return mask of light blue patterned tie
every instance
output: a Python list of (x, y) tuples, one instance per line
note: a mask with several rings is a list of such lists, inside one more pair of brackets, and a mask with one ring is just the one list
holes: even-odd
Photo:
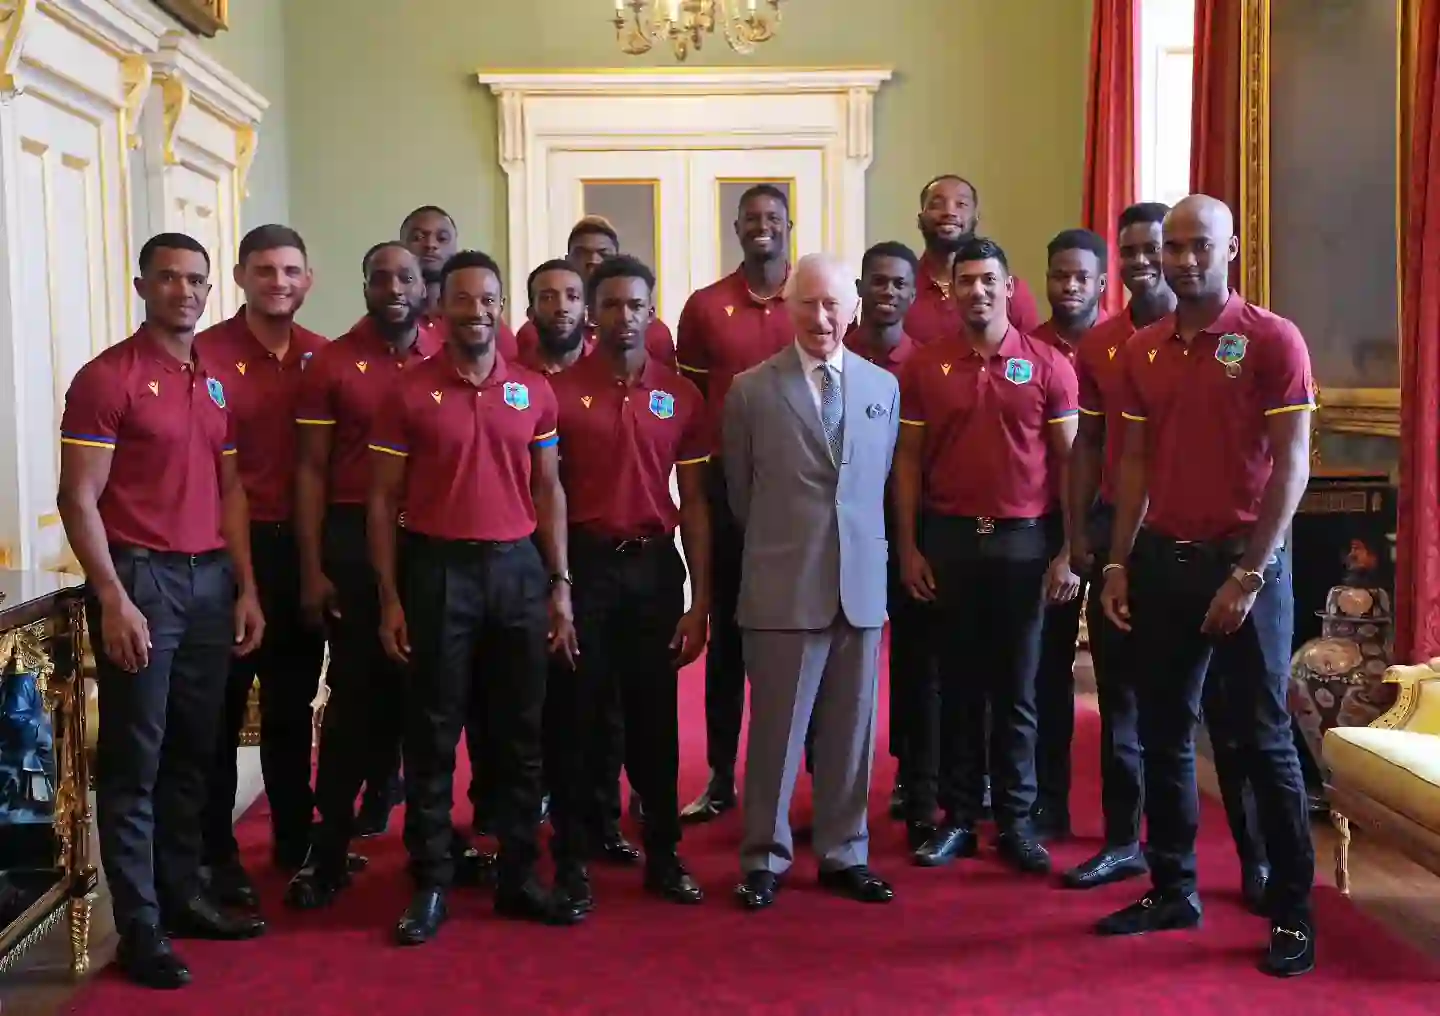
[(830, 364), (823, 364), (816, 369), (821, 372), (820, 399), (820, 413), (822, 425), (833, 462), (838, 466), (842, 460), (843, 430), (843, 409), (841, 385), (837, 372)]

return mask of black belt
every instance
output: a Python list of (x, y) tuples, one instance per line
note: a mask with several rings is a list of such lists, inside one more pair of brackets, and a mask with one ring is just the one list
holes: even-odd
[(571, 550), (578, 551), (619, 554), (637, 554), (670, 543), (673, 539), (673, 533), (658, 534), (646, 536), (621, 538), (589, 532), (581, 529), (571, 529), (570, 534)]
[(1042, 518), (1009, 518), (942, 516), (948, 522), (972, 525), (976, 535), (991, 535), (995, 533), (1017, 531), (1035, 527), (1041, 522)]
[(229, 553), (223, 548), (196, 553), (189, 553), (173, 551), (163, 551), (123, 544), (112, 544), (109, 549), (113, 558), (124, 558), (130, 560), (151, 560), (159, 563), (188, 565), (192, 567), (207, 563), (225, 560)]
[(1241, 536), (1205, 541), (1190, 541), (1180, 540), (1142, 529), (1141, 537), (1149, 550), (1157, 555), (1169, 558), (1180, 564), (1233, 564), (1243, 556), (1248, 544), (1248, 537)]
[(516, 540), (498, 541), (454, 539), (437, 537), (406, 530), (402, 535), (409, 545), (465, 555), (469, 557), (502, 555), (531, 542), (529, 537)]

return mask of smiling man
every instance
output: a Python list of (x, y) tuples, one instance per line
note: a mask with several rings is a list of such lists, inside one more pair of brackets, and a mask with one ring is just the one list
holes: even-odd
[[(785, 192), (769, 184), (757, 184), (741, 194), (734, 228), (743, 253), (742, 265), (730, 275), (690, 296), (678, 324), (677, 354), (679, 367), (705, 394), (712, 433), (719, 428), (727, 394), (736, 377), (792, 343), (795, 331), (780, 300), (789, 274), (790, 214)], [(712, 774), (706, 791), (682, 811), (685, 822), (707, 822), (735, 806), (735, 767), (745, 696), (745, 672), (740, 634), (735, 618), (744, 538), (730, 510), (723, 464), (715, 463), (710, 470), (713, 563), (710, 646), (705, 659), (707, 757)]]
[(267, 621), (266, 637), (257, 651), (233, 664), (205, 812), (205, 859), (212, 893), (222, 904), (256, 907), (259, 899), (241, 863), (231, 824), (237, 785), (237, 751), (251, 687), (258, 676), (260, 684), (262, 774), (269, 804), (274, 859), (281, 868), (299, 868), (308, 850), (313, 801), (311, 786), (312, 703), (318, 686), (324, 653), (323, 634), (305, 621), (301, 608), (299, 555), (292, 526), (297, 450), (294, 416), (303, 375), (327, 340), (294, 322), (313, 281), (302, 237), (285, 225), (265, 225), (248, 232), (240, 243), (234, 277), (246, 300), (236, 315), (196, 336), (196, 350), (224, 386), (234, 427), (239, 469), (250, 506), (250, 540), (258, 591)]

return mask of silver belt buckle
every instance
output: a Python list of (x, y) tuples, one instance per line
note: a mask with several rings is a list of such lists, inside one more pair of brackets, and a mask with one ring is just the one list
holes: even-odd
[(995, 520), (990, 517), (981, 517), (976, 520), (977, 527), (976, 532), (980, 535), (989, 535), (995, 533)]

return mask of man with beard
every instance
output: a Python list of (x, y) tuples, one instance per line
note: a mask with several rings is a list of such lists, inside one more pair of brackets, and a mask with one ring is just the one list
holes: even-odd
[[(918, 849), (933, 833), (936, 798), (939, 705), (937, 680), (929, 650), (925, 606), (905, 593), (895, 558), (889, 561), (889, 732), (890, 750), (898, 765), (894, 798), (907, 827), (911, 850)], [(916, 256), (904, 243), (886, 242), (871, 247), (863, 257), (858, 288), (862, 318), (846, 337), (847, 348), (873, 363), (886, 369), (898, 379), (916, 346), (903, 325), (914, 298), (918, 265)], [(886, 498), (887, 534), (895, 546), (893, 506)]]
[(216, 745), (230, 656), (252, 653), (264, 637), (264, 624), (250, 560), (248, 511), (224, 389), (194, 350), (194, 330), (208, 296), (210, 263), (204, 247), (189, 235), (170, 233), (152, 237), (140, 250), (135, 290), (145, 304), (145, 322), (133, 336), (107, 348), (78, 371), (68, 390), (62, 422), (58, 505), (67, 539), (85, 573), (88, 618), (98, 673), (100, 719), (95, 773), (98, 838), (118, 935), (117, 966), (130, 979), (154, 989), (177, 989), (190, 982), (190, 971), (171, 949), (170, 937), (242, 939), (262, 934), (265, 924), (255, 915), (233, 916), (219, 909), (200, 886), (201, 812)]
[(251, 687), (259, 677), (261, 724), (260, 759), (271, 819), (273, 856), (278, 868), (292, 870), (301, 866), (308, 850), (313, 807), (311, 784), (312, 709), (325, 653), (321, 633), (306, 623), (301, 608), (298, 554), (292, 522), (296, 466), (296, 430), (293, 421), (304, 371), (328, 342), (293, 321), (313, 281), (303, 239), (289, 227), (268, 224), (248, 232), (240, 243), (233, 277), (245, 295), (245, 303), (233, 317), (196, 336), (195, 348), (225, 389), (238, 453), (238, 466), (250, 508), (250, 542), (258, 592), (267, 621), (265, 638), (256, 652), (233, 662), (204, 814), (205, 858), (212, 896), (229, 906), (256, 907), (259, 899), (241, 863), (232, 825), (237, 783), (237, 751)]
[[(1078, 585), (1078, 594), (1062, 603), (1048, 605), (1045, 615), (1040, 662), (1036, 679), (1037, 736), (1036, 749), (1037, 796), (1033, 824), (1040, 839), (1065, 839), (1069, 834), (1070, 749), (1074, 718), (1073, 671), (1084, 593), (1079, 577), (1070, 570), (1066, 582)], [(1087, 229), (1068, 229), (1056, 235), (1048, 245), (1046, 287), (1051, 316), (1032, 336), (1049, 343), (1073, 364), (1081, 338), (1102, 318), (1099, 301), (1107, 286), (1108, 252), (1104, 239)], [(1065, 478), (1059, 470), (1053, 470), (1053, 500), (1045, 521), (1048, 548), (1057, 568), (1069, 570), (1070, 566), (1064, 523)]]
[[(766, 360), (793, 341), (794, 329), (783, 303), (783, 289), (789, 274), (790, 215), (786, 194), (770, 184), (757, 184), (741, 194), (734, 228), (744, 256), (741, 266), (730, 275), (690, 296), (678, 324), (677, 355), (680, 369), (697, 384), (706, 398), (712, 432), (718, 434), (726, 396), (736, 376)], [(735, 806), (735, 767), (745, 696), (745, 669), (740, 632), (736, 619), (744, 536), (729, 506), (723, 462), (714, 462), (709, 470), (713, 569), (709, 649), (705, 658), (707, 757), (711, 772), (708, 788), (682, 811), (682, 819), (691, 822), (708, 822)]]
[[(592, 898), (585, 862), (591, 855), (591, 831), (604, 826), (604, 801), (595, 791), (597, 761), (610, 752), (608, 708), (617, 699), (622, 706), (624, 760), (632, 782), (645, 799), (645, 889), (672, 903), (695, 904), (704, 895), (677, 855), (681, 834), (677, 785), (679, 765), (677, 680), (679, 669), (698, 658), (706, 639), (709, 590), (709, 545), (706, 469), (711, 444), (701, 393), (673, 368), (649, 356), (643, 337), (653, 316), (653, 273), (634, 258), (618, 256), (606, 260), (589, 276), (588, 301), (600, 340), (594, 354), (552, 379), (557, 404), (561, 475), (567, 495), (570, 553), (575, 576), (576, 633), (583, 651), (570, 667), (560, 661), (552, 670), (546, 705), (547, 769), (554, 794), (552, 847), (558, 885), (575, 905), (589, 910)], [(692, 578), (692, 604), (685, 609), (686, 561)], [(679, 509), (671, 498), (671, 472), (677, 474)], [(683, 562), (674, 544), (677, 525), (686, 550)]]
[[(458, 230), (454, 219), (444, 210), (432, 204), (415, 209), (401, 223), (399, 239), (417, 258), (424, 276), (426, 288), (426, 309), (420, 323), (423, 330), (436, 332), (433, 340), (437, 346), (444, 343), (444, 318), (440, 308), (440, 274), (446, 261), (457, 252), (459, 243)], [(518, 352), (515, 336), (503, 318), (499, 323), (496, 337), (497, 349), (507, 359), (514, 360)]]
[[(952, 294), (953, 268), (957, 251), (974, 237), (979, 221), (978, 192), (973, 184), (961, 177), (947, 174), (930, 181), (921, 191), (918, 225), (925, 242), (925, 251), (921, 258), (916, 299), (906, 319), (906, 331), (918, 345), (927, 345), (945, 338), (956, 338), (963, 330), (960, 303)], [(1034, 298), (1021, 278), (1012, 275), (1014, 294), (1009, 303), (1009, 320), (1022, 335), (1029, 334), (1041, 323)]]
[[(1159, 203), (1141, 203), (1126, 209), (1119, 218), (1120, 275), (1131, 297), (1126, 311), (1100, 323), (1081, 339), (1075, 361), (1079, 383), (1081, 418), (1073, 455), (1069, 496), (1074, 529), (1070, 546), (1077, 573), (1089, 579), (1089, 636), (1101, 714), (1102, 811), (1105, 817), (1105, 844), (1096, 855), (1065, 873), (1063, 882), (1071, 888), (1089, 888), (1145, 873), (1146, 867), (1139, 844), (1142, 767), (1130, 653), (1132, 640), (1105, 618), (1099, 596), (1102, 585), (1098, 571), (1108, 556), (1124, 428), (1118, 401), (1125, 344), (1134, 333), (1174, 311), (1177, 300), (1162, 272), (1162, 225), (1170, 207)], [(1216, 706), (1206, 710), (1217, 779), (1242, 869), (1242, 894), (1253, 910), (1261, 908), (1269, 871), (1255, 813), (1255, 806), (1235, 737), (1223, 727), (1224, 709)], [(1047, 744), (1045, 708), (1041, 707), (1041, 750), (1069, 753), (1072, 725), (1062, 728), (1063, 745)], [(1222, 686), (1219, 680), (1207, 684), (1207, 704)], [(1065, 707), (1073, 716), (1072, 686), (1067, 682)], [(1058, 717), (1060, 693), (1055, 693), (1054, 710)]]
[[(619, 237), (609, 221), (599, 216), (585, 216), (573, 227), (567, 243), (567, 262), (578, 273), (582, 283), (587, 284), (596, 268), (604, 261), (619, 254)], [(670, 365), (676, 364), (675, 343), (669, 328), (657, 317), (652, 319), (645, 332), (645, 343), (650, 356)], [(516, 332), (516, 342), (522, 362), (532, 354), (537, 342), (537, 327), (533, 315)], [(584, 319), (586, 353), (595, 345), (595, 328), (587, 313)]]
[(956, 252), (954, 292), (963, 312), (964, 333), (927, 346), (911, 358), (902, 375), (902, 423), (894, 476), (895, 520), (903, 580), (912, 597), (936, 604), (934, 653), (939, 663), (941, 695), (941, 802), (946, 821), (915, 855), (921, 866), (937, 866), (976, 852), (988, 750), (1001, 857), (1024, 873), (1047, 873), (1050, 858), (1033, 833), (1035, 722), (1034, 686), (1045, 599), (1061, 600), (1067, 592), (1051, 563), (1042, 522), (1054, 490), (1052, 470), (1064, 470), (1076, 427), (1076, 380), (1069, 362), (1047, 343), (1021, 334), (1008, 320), (1007, 306), (1013, 287), (1003, 250), (989, 239), (975, 238)]
[[(538, 266), (526, 281), (530, 302), (527, 322), (519, 334), (522, 345), (521, 364), (546, 376), (555, 376), (577, 364), (596, 349), (596, 332), (590, 323), (585, 294), (586, 287), (573, 261), (555, 259)], [(640, 860), (640, 851), (624, 837), (620, 827), (621, 811), (619, 782), (624, 750), (624, 728), (618, 685), (608, 700), (594, 704), (605, 724), (605, 736), (589, 755), (594, 808), (587, 805), (584, 813), (599, 824), (589, 832), (594, 838), (601, 859), (620, 865), (632, 865)], [(673, 344), (666, 338), (666, 347), (673, 355)], [(647, 345), (652, 332), (646, 331)], [(528, 328), (530, 341), (524, 343)], [(557, 667), (569, 670), (562, 662)]]
[[(562, 652), (573, 665), (576, 652), (567, 554), (565, 493), (559, 481), (555, 398), (544, 377), (498, 356), (494, 339), (503, 304), (500, 269), (489, 256), (469, 250), (454, 255), (442, 269), (441, 290), (448, 338), (441, 352), (402, 374), (387, 412), (377, 420), (370, 444), (373, 459), (366, 530), (381, 600), (380, 636), (387, 655), (404, 667), (407, 692), (404, 756), (406, 783), (405, 840), (416, 890), (395, 931), (400, 945), (421, 945), (435, 936), (447, 915), (446, 895), (455, 877), (450, 819), (455, 751), (472, 699), (484, 688), (486, 757), (494, 767), (494, 823), (500, 843), (495, 909), (501, 916), (571, 925), (584, 916), (564, 895), (545, 891), (534, 876), (541, 794), (541, 731), (549, 651)], [(398, 564), (401, 514), (405, 518), (403, 579)]]
[(301, 909), (324, 906), (348, 883), (347, 849), (358, 828), (353, 806), (363, 780), (375, 780), (375, 759), (388, 760), (398, 755), (401, 730), (403, 673), (384, 655), (378, 640), (379, 600), (367, 553), (365, 505), (370, 473), (369, 435), (376, 418), (388, 403), (401, 369), (437, 351), (418, 323), (424, 307), (424, 283), (416, 257), (393, 240), (371, 248), (362, 260), (363, 294), (368, 314), (354, 328), (315, 355), (304, 375), (298, 407), (293, 414), (298, 430), (295, 512), (302, 604), (311, 625), (328, 633), (331, 656), (327, 673), (329, 696), (325, 708), (317, 770), (315, 802), (321, 817), (310, 854), (287, 888), (286, 902)]
[(1120, 405), (1126, 423), (1109, 560), (1104, 569), (1103, 609), (1112, 622), (1136, 636), (1134, 663), (1144, 769), (1148, 859), (1154, 888), (1142, 900), (1100, 921), (1101, 934), (1129, 934), (1196, 927), (1201, 921), (1194, 851), (1199, 814), (1194, 762), (1195, 723), (1201, 707), (1232, 734), (1254, 790), (1271, 873), (1263, 905), (1272, 927), (1263, 971), (1278, 976), (1297, 976), (1314, 968), (1315, 936), (1310, 899), (1315, 867), (1307, 795), (1286, 706), (1294, 606), (1285, 535), (1308, 481), (1310, 427), (1315, 388), (1305, 341), (1294, 324), (1250, 303), (1228, 288), (1228, 268), (1240, 250), (1229, 207), (1212, 197), (1194, 194), (1180, 202), (1164, 220), (1163, 271), (1177, 298), (1175, 311), (1133, 335), (1124, 346)]

